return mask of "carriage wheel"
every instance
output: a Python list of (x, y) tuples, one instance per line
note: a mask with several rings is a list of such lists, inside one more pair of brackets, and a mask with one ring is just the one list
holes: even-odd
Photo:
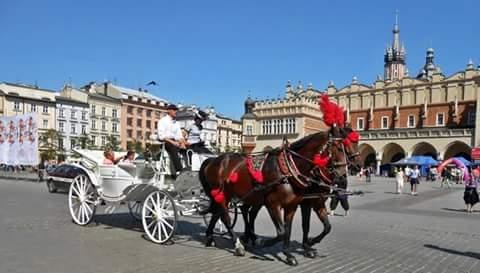
[(167, 193), (161, 190), (157, 190), (149, 194), (143, 203), (142, 216), (142, 223), (145, 232), (151, 241), (161, 244), (167, 242), (175, 233), (177, 221), (177, 210), (173, 198)]
[(93, 185), (90, 181), (88, 177), (84, 175), (77, 175), (70, 186), (69, 193), (69, 207), (71, 216), (74, 222), (79, 225), (83, 226), (89, 224), (92, 220), (95, 213), (97, 201), (97, 192)]
[[(238, 208), (236, 204), (232, 202), (230, 202), (228, 206), (228, 209), (231, 221), (231, 225), (230, 229), (234, 227), (238, 218)], [(228, 230), (224, 223), (222, 222), (220, 217), (215, 226), (214, 231), (215, 233), (220, 235), (224, 235), (228, 233)], [(203, 216), (204, 222), (207, 228), (209, 224), (212, 216), (211, 212)]]
[(141, 221), (142, 219), (142, 214), (143, 202), (139, 201), (131, 201), (127, 204), (129, 211), (130, 215), (137, 221)]

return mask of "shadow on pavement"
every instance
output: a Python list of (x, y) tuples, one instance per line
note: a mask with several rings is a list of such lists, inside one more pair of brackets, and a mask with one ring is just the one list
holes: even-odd
[(457, 212), (461, 212), (465, 213), (467, 212), (466, 209), (458, 209), (446, 208), (442, 208), (442, 210), (449, 211)]
[(480, 253), (473, 252), (467, 251), (465, 252), (454, 250), (455, 249), (443, 248), (435, 245), (425, 244), (424, 247), (433, 249), (438, 250), (452, 254), (464, 256), (473, 258), (480, 259)]

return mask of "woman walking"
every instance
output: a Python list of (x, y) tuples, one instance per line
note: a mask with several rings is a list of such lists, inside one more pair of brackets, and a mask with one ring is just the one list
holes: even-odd
[(397, 170), (396, 175), (396, 193), (398, 194), (402, 194), (404, 185), (404, 173), (402, 168), (401, 167)]
[(417, 188), (418, 183), (419, 185), (419, 181), (420, 173), (418, 165), (417, 166), (416, 164), (415, 169), (412, 170), (410, 175), (411, 193), (413, 195), (418, 195)]
[(478, 187), (480, 176), (480, 171), (476, 168), (473, 172), (473, 176), (470, 180), (465, 182), (465, 186), (464, 199), (466, 206), (467, 213), (472, 213), (473, 211), (473, 206), (477, 203), (479, 202)]

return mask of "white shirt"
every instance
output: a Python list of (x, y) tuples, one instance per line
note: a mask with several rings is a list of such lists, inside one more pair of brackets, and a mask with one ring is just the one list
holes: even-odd
[(169, 139), (174, 139), (177, 141), (183, 139), (181, 129), (179, 125), (176, 121), (172, 119), (170, 115), (165, 115), (165, 116), (161, 118), (158, 122), (158, 137), (160, 140)]
[(196, 124), (193, 124), (187, 128), (188, 135), (188, 139), (187, 141), (191, 144), (195, 144), (203, 141), (202, 134), (201, 134), (202, 132)]

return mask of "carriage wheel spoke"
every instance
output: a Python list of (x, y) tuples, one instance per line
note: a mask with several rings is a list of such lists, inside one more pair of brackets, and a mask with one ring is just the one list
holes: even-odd
[(150, 230), (150, 227), (155, 223), (157, 222), (152, 220), (147, 226), (147, 229)]
[(152, 233), (152, 236), (155, 237), (155, 234), (158, 228), (158, 225), (154, 225)]
[(77, 196), (78, 198), (80, 195), (80, 194), (76, 188), (76, 184), (77, 186), (76, 182), (75, 184), (73, 184), (72, 188), (73, 190)]
[(165, 238), (168, 238), (168, 234), (166, 229), (164, 225), (162, 223), (161, 225), (161, 229)]
[(168, 221), (162, 218), (159, 218), (159, 220), (163, 223), (162, 226), (165, 225), (169, 227), (171, 229), (173, 229), (173, 226), (169, 223), (168, 222)]
[(84, 202), (84, 207), (87, 209), (90, 214), (94, 213), (93, 212), (91, 208), (85, 203)]
[(148, 204), (145, 204), (145, 206), (151, 213), (156, 214), (156, 211), (148, 206)]
[(164, 209), (167, 199), (167, 195), (166, 197), (165, 195), (162, 201), (162, 205), (161, 203), (160, 209)]

